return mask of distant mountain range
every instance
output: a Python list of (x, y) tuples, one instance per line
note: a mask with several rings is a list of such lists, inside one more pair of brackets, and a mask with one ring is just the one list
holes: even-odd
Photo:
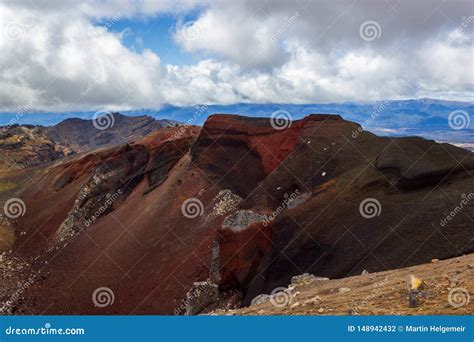
[[(209, 115), (216, 113), (233, 113), (256, 117), (268, 117), (277, 111), (286, 111), (285, 115), (294, 119), (300, 119), (309, 114), (314, 113), (340, 114), (344, 119), (358, 122), (367, 130), (380, 135), (399, 136), (420, 136), (439, 141), (465, 144), (474, 143), (474, 120), (469, 122), (474, 113), (474, 102), (447, 101), (430, 99), (415, 99), (411, 100), (390, 100), (371, 103), (357, 103), (353, 102), (321, 104), (245, 104), (223, 105), (200, 105), (184, 107), (179, 107), (167, 105), (158, 110), (150, 109), (139, 109), (120, 112), (128, 116), (141, 116), (146, 115), (159, 119), (167, 119), (194, 125), (202, 125)], [(42, 112), (22, 112), (16, 113), (0, 113), (0, 125), (8, 125), (12, 123), (43, 125), (53, 125), (69, 118), (91, 119), (95, 112), (64, 112), (60, 113)], [(454, 130), (449, 126), (448, 116), (455, 111), (463, 111), (468, 120), (467, 126), (459, 130)]]
[(32, 125), (23, 125), (15, 124), (6, 126), (0, 129), (0, 170), (13, 169), (36, 166), (56, 160), (66, 156), (96, 149), (120, 145), (143, 137), (162, 128), (174, 126), (175, 122), (168, 120), (156, 120), (149, 116), (125, 116), (118, 113), (108, 114), (108, 113), (93, 120), (70, 118), (52, 126)]

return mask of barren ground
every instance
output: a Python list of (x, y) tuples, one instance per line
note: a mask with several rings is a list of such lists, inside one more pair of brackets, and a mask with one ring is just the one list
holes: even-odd
[[(474, 313), (473, 299), (461, 290), (465, 289), (471, 296), (474, 292), (474, 253), (460, 257), (406, 268), (325, 281), (314, 281), (309, 284), (296, 285), (291, 295), (287, 295), (286, 299), (287, 305), (280, 307), (274, 305), (269, 301), (243, 309), (213, 312), (213, 314), (236, 315), (435, 315), (465, 315)], [(408, 307), (407, 277), (414, 275), (425, 282), (425, 289), (419, 307), (413, 308)], [(346, 287), (351, 291), (343, 290), (339, 290)], [(450, 304), (450, 296), (452, 302), (454, 306)], [(461, 307), (454, 307), (464, 303)]]

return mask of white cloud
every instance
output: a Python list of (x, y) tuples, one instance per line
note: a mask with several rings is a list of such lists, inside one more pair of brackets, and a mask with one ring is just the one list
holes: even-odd
[[(107, 108), (155, 108), (165, 103), (179, 105), (246, 102), (272, 102), (299, 103), (387, 99), (422, 96), (473, 100), (473, 20), (469, 1), (444, 3), (435, 11), (436, 6), (423, 0), (406, 2), (391, 7), (388, 2), (361, 1), (356, 4), (344, 0), (332, 2), (258, 1), (127, 1), (123, 0), (67, 2), (56, 0), (15, 2), (6, 0), (0, 6), (0, 106), (0, 110), (11, 110), (27, 104), (37, 109), (54, 110), (73, 110)], [(193, 65), (163, 65), (156, 53), (146, 49), (138, 53), (126, 47), (122, 40), (128, 31), (113, 34), (106, 25), (97, 26), (97, 18), (111, 24), (122, 17), (144, 20), (165, 13), (171, 13), (179, 19), (173, 38), (184, 50), (202, 59)], [(365, 41), (359, 35), (359, 25), (368, 20), (377, 21), (382, 31), (379, 39)], [(181, 20), (183, 14), (200, 9), (200, 13), (194, 23)]]
[[(0, 81), (3, 85), (0, 100), (2, 106), (21, 105), (31, 103), (37, 108), (47, 109), (51, 107), (62, 109), (74, 107), (109, 106), (156, 106), (162, 103), (159, 96), (160, 60), (158, 56), (148, 50), (140, 54), (131, 51), (123, 45), (118, 34), (111, 33), (102, 27), (95, 26), (83, 16), (70, 17), (55, 13), (36, 17), (36, 12), (27, 10), (16, 12), (4, 6), (0, 6), (0, 22), (5, 23), (3, 38), (0, 42), (1, 55), (0, 60), (1, 66)], [(9, 27), (13, 16), (21, 29), (17, 37), (11, 33), (9, 37), (5, 32)], [(10, 92), (17, 88), (22, 88), (22, 92)]]
[(281, 65), (285, 59), (285, 52), (279, 45), (279, 34), (283, 35), (285, 27), (292, 24), (299, 15), (298, 13), (284, 19), (282, 15), (275, 17), (260, 18), (256, 13), (247, 13), (237, 1), (231, 6), (211, 9), (203, 13), (196, 21), (183, 23), (178, 28), (174, 36), (175, 40), (187, 51), (191, 52), (202, 51), (209, 51), (228, 58), (244, 67), (254, 67), (269, 68)]

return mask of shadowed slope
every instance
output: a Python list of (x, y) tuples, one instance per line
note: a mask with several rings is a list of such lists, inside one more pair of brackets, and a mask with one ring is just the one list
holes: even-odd
[[(13, 254), (26, 258), (36, 258), (31, 269), (39, 277), (13, 309), (23, 313), (140, 314), (164, 314), (194, 312), (229, 305), (246, 305), (257, 295), (288, 284), (292, 276), (306, 272), (336, 278), (360, 273), (364, 268), (372, 272), (428, 262), (432, 258), (450, 258), (473, 250), (473, 206), (467, 206), (445, 225), (439, 224), (473, 188), (474, 155), (462, 149), (417, 138), (383, 138), (363, 131), (354, 138), (353, 133), (360, 127), (335, 115), (311, 115), (284, 129), (275, 129), (267, 119), (241, 117), (236, 115), (212, 115), (200, 131), (192, 126), (163, 129), (144, 139), (124, 146), (92, 153), (52, 167), (40, 169), (35, 174), (37, 188), (25, 185), (20, 193), (28, 208), (26, 215), (14, 223), (18, 234)], [(207, 280), (213, 294), (190, 303), (182, 303), (193, 283)], [(116, 298), (113, 304), (103, 308), (93, 305), (92, 294), (98, 287), (109, 287)], [(369, 201), (375, 212), (360, 205)]]

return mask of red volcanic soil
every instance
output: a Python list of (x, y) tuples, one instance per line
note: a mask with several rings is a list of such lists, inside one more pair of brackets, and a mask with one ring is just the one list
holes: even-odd
[[(423, 263), (435, 258), (450, 258), (473, 250), (473, 206), (466, 206), (444, 225), (439, 224), (469, 193), (473, 186), (474, 159), (472, 153), (453, 146), (417, 138), (385, 138), (359, 130), (359, 126), (336, 115), (314, 115), (293, 122), (287, 129), (274, 129), (269, 119), (224, 115), (211, 115), (202, 129), (195, 127), (178, 127), (162, 129), (141, 140), (118, 147), (96, 151), (51, 166), (30, 170), (28, 177), (36, 181), (22, 185), (17, 195), (26, 202), (26, 215), (14, 222), (17, 237), (12, 254), (31, 262), (29, 269), (36, 279), (13, 306), (12, 312), (30, 314), (173, 314), (182, 304), (193, 283), (210, 279), (216, 283), (220, 292), (240, 291), (245, 306), (257, 295), (288, 284), (292, 276), (307, 272), (332, 278), (339, 278), (360, 273), (364, 269), (375, 272)], [(93, 301), (93, 292), (102, 286), (111, 289), (114, 295), (113, 304), (103, 307)], [(368, 198), (375, 206), (375, 212), (361, 212), (360, 206)]]

